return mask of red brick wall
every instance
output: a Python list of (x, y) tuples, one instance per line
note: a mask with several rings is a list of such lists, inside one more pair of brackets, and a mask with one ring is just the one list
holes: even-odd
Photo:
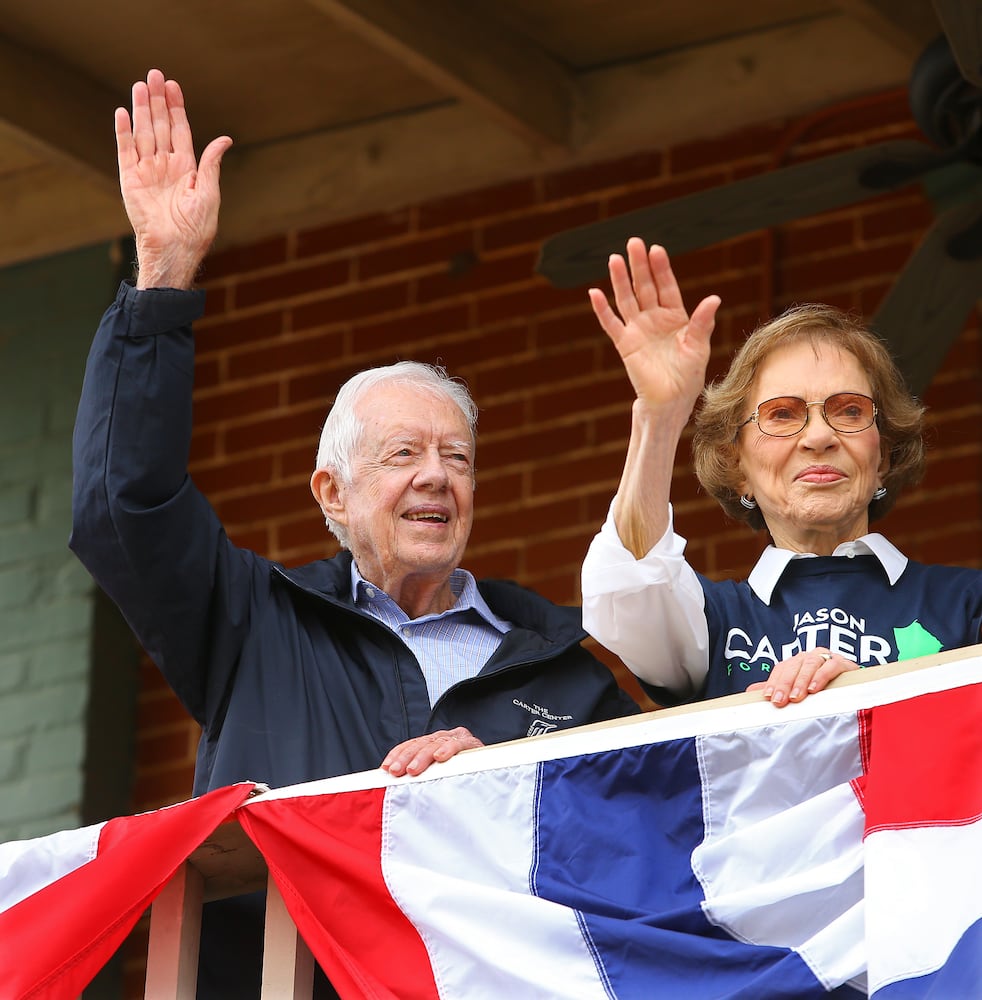
[[(325, 556), (335, 551), (307, 487), (320, 426), (337, 385), (358, 369), (407, 357), (441, 364), (467, 380), (482, 411), (479, 424), (477, 513), (466, 565), (478, 575), (511, 576), (560, 602), (577, 602), (579, 565), (617, 484), (629, 425), (630, 389), (616, 354), (592, 317), (584, 290), (556, 290), (532, 271), (541, 240), (554, 232), (787, 163), (893, 138), (919, 138), (902, 93), (889, 93), (815, 115), (580, 169), (543, 175), (394, 212), (281, 235), (265, 242), (220, 253), (206, 262), (207, 316), (197, 327), (198, 363), (192, 471), (236, 541), (290, 564)], [(870, 313), (934, 216), (919, 187), (677, 258), (674, 263), (689, 308), (710, 291), (723, 295), (711, 374), (721, 371), (733, 347), (754, 324), (793, 301), (821, 300)], [(902, 499), (883, 527), (914, 559), (982, 565), (979, 329), (975, 315), (925, 397), (930, 409), (930, 462), (924, 486)], [(196, 732), (152, 667), (144, 670), (135, 811), (186, 797), (190, 792)], [(684, 443), (679, 455), (674, 493), (679, 531), (688, 537), (691, 562), (710, 575), (745, 574), (764, 538), (726, 520), (717, 506), (697, 492)]]

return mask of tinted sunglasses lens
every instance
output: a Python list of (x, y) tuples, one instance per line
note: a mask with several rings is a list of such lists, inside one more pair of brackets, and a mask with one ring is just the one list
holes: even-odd
[(857, 432), (865, 429), (872, 425), (875, 416), (873, 400), (863, 395), (851, 393), (840, 393), (829, 397), (825, 402), (825, 415), (829, 423), (834, 429), (846, 432)]
[(757, 409), (757, 425), (762, 432), (774, 436), (790, 436), (801, 430), (807, 420), (807, 408), (803, 399), (789, 396), (771, 399), (761, 403)]

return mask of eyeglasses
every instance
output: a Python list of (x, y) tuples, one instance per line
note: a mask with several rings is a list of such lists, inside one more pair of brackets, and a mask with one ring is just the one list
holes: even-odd
[(870, 397), (857, 393), (843, 392), (831, 395), (824, 400), (807, 402), (799, 397), (791, 396), (776, 397), (760, 403), (749, 418), (738, 426), (741, 427), (751, 422), (756, 423), (760, 431), (768, 436), (787, 437), (796, 435), (806, 427), (809, 417), (809, 407), (820, 406), (824, 420), (834, 430), (840, 433), (858, 433), (872, 426), (878, 413), (875, 403)]

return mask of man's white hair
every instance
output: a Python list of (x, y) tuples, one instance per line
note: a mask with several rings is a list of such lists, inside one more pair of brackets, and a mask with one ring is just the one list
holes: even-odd
[[(478, 410), (465, 384), (449, 375), (443, 367), (412, 361), (402, 361), (391, 365), (373, 368), (357, 373), (341, 386), (323, 425), (317, 453), (315, 470), (329, 469), (337, 480), (346, 485), (351, 482), (353, 460), (360, 446), (364, 428), (356, 412), (357, 403), (366, 392), (384, 383), (406, 385), (450, 402), (461, 411), (469, 428), (472, 446), (475, 442)], [(345, 527), (327, 515), (326, 520), (328, 528), (344, 548), (348, 548), (348, 534)]]

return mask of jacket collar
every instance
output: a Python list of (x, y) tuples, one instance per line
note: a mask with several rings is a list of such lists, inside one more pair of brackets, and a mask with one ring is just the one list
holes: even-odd
[[(484, 579), (476, 582), (478, 591), (492, 613), (518, 627), (538, 633), (550, 642), (565, 646), (576, 644), (588, 638), (581, 625), (581, 613), (578, 607), (557, 605), (535, 592), (509, 580)], [(352, 600), (351, 577), (352, 556), (348, 550), (342, 550), (337, 556), (290, 568), (274, 564), (278, 574), (299, 588), (366, 617), (371, 617), (356, 608)]]
[[(488, 624), (503, 634), (511, 629), (511, 623), (495, 615), (480, 592), (473, 575), (469, 572), (459, 567), (451, 573), (450, 585), (456, 603), (447, 612), (459, 612), (472, 609)], [(365, 607), (360, 602), (371, 600), (379, 593), (388, 601), (392, 601), (385, 592), (365, 579), (352, 558), (350, 563), (351, 597), (353, 605)], [(427, 619), (439, 618), (439, 613), (422, 616)]]
[(309, 592), (314, 592), (332, 601), (353, 607), (351, 596), (351, 572), (352, 558), (350, 552), (343, 550), (333, 557), (319, 560), (294, 567), (286, 567), (274, 563), (277, 572), (298, 587)]

